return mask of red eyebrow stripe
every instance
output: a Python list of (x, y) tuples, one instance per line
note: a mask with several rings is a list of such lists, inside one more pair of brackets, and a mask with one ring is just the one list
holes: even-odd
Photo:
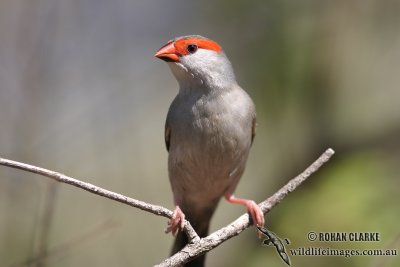
[(176, 41), (174, 45), (177, 51), (182, 55), (186, 55), (190, 52), (187, 51), (187, 45), (191, 44), (195, 44), (200, 48), (210, 50), (212, 50), (216, 52), (220, 52), (222, 49), (217, 43), (211, 40), (198, 38), (188, 38), (186, 39), (180, 39)]

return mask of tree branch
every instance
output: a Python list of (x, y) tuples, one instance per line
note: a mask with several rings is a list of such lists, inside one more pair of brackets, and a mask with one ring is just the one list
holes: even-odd
[[(127, 205), (152, 213), (156, 215), (161, 216), (168, 218), (171, 218), (173, 212), (168, 209), (158, 205), (155, 205), (131, 198), (123, 195), (97, 186), (90, 183), (84, 182), (79, 180), (54, 171), (39, 167), (7, 159), (0, 158), (0, 165), (8, 166), (9, 167), (26, 171), (44, 176), (50, 178), (59, 182), (68, 184), (90, 192), (97, 195), (102, 196)], [(184, 229), (190, 240), (199, 240), (199, 237), (193, 228), (188, 221), (185, 221), (185, 225)]]
[[(196, 242), (191, 242), (178, 252), (158, 265), (156, 267), (173, 266), (179, 266), (213, 249), (229, 239), (239, 234), (251, 225), (249, 214), (244, 214), (230, 224), (214, 232), (208, 236), (203, 238)], [(300, 174), (291, 180), (284, 186), (269, 198), (259, 204), (264, 214), (267, 213), (283, 199), (287, 195), (294, 190), (303, 182), (321, 167), (325, 163), (330, 159), (335, 152), (330, 147), (313, 163), (305, 170)]]
[[(214, 232), (208, 236), (200, 239), (188, 221), (186, 221), (184, 229), (190, 240), (189, 244), (180, 251), (165, 260), (157, 266), (179, 266), (213, 249), (229, 239), (239, 234), (251, 225), (251, 222), (248, 214), (244, 214), (230, 224)], [(66, 183), (93, 193), (119, 202), (154, 214), (168, 218), (172, 217), (172, 211), (160, 206), (151, 204), (128, 197), (79, 180), (60, 173), (23, 163), (2, 158), (0, 158), (0, 165), (6, 166), (34, 173), (50, 178), (59, 182)], [(284, 186), (268, 199), (259, 204), (263, 212), (267, 213), (287, 195), (294, 190), (312, 174), (318, 170), (321, 166), (329, 160), (335, 151), (329, 148), (313, 163), (304, 171), (296, 177), (291, 180)]]

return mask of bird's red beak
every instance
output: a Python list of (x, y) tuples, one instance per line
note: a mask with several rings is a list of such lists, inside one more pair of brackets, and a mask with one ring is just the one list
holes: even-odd
[(178, 54), (173, 41), (170, 41), (156, 52), (154, 56), (165, 61), (170, 62), (178, 62), (179, 60), (179, 54)]

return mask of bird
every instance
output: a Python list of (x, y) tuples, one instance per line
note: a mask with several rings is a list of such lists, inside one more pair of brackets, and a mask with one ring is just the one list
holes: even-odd
[[(256, 126), (256, 115), (255, 106), (251, 98), (237, 83), (232, 65), (219, 44), (211, 39), (198, 35), (188, 35), (175, 38), (169, 41), (155, 53), (155, 57), (167, 62), (179, 85), (179, 91), (169, 107), (165, 124), (165, 143), (168, 153), (168, 171), (175, 208), (172, 216), (165, 231), (176, 236), (171, 255), (182, 249), (189, 242), (183, 230), (185, 219), (189, 221), (199, 236), (203, 237), (207, 236), (211, 219), (221, 198), (224, 197), (228, 202), (245, 205), (255, 226), (264, 226), (264, 214), (258, 205), (252, 200), (234, 197), (234, 191), (245, 169), (246, 162), (255, 136)], [(205, 254), (189, 262), (186, 266), (204, 266), (205, 260)]]

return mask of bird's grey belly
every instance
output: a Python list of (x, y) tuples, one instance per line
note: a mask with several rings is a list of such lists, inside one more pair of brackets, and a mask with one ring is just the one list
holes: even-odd
[(250, 145), (250, 130), (248, 138), (243, 138), (243, 129), (239, 128), (238, 124), (231, 118), (230, 114), (217, 114), (219, 115), (206, 116), (188, 119), (187, 123), (180, 123), (179, 127), (175, 127), (171, 129), (172, 133), (171, 140), (172, 143), (169, 155), (169, 168), (171, 183), (174, 183), (174, 195), (182, 196), (183, 201), (195, 201), (200, 198), (205, 202), (218, 200), (232, 184), (236, 184), (238, 180), (243, 172)]

